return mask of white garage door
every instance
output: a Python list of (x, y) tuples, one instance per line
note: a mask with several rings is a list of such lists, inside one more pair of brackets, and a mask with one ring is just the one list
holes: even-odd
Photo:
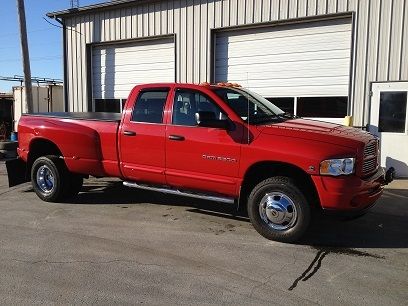
[(175, 82), (175, 62), (174, 39), (161, 39), (159, 40), (151, 40), (132, 43), (103, 45), (93, 47), (92, 54), (92, 78), (93, 98), (97, 100), (112, 99), (126, 99), (130, 91), (135, 85), (143, 83), (162, 82)]
[(300, 24), (221, 32), (216, 35), (215, 64), (215, 80), (219, 82), (223, 81), (236, 82), (257, 92), (266, 97), (297, 97), (348, 96), (351, 38), (351, 19), (334, 20)]

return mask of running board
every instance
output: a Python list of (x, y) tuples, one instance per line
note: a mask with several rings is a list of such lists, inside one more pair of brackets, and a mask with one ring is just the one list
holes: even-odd
[(124, 180), (123, 185), (129, 187), (141, 189), (152, 191), (162, 192), (163, 193), (189, 197), (219, 202), (231, 204), (235, 203), (233, 198), (217, 196), (212, 196), (204, 194), (198, 193), (188, 192), (184, 192), (176, 189), (172, 189), (163, 187), (156, 187), (144, 185), (140, 185), (134, 182), (125, 181)]

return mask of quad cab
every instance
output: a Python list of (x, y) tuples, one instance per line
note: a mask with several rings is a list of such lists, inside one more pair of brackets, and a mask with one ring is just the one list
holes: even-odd
[(384, 184), (393, 179), (391, 171), (385, 179), (384, 169), (379, 166), (379, 141), (372, 134), (350, 127), (298, 118), (286, 113), (261, 96), (234, 84), (202, 85), (170, 83), (138, 85), (132, 90), (121, 114), (107, 113), (55, 113), (23, 115), (18, 126), (19, 137), (18, 160), (8, 162), (10, 186), (30, 179), (36, 193), (42, 200), (51, 202), (62, 201), (74, 196), (80, 192), (85, 176), (122, 178), (125, 186), (176, 194), (247, 206), (248, 215), (255, 229), (266, 238), (286, 242), (293, 242), (301, 238), (309, 226), (312, 209), (320, 209), (326, 212), (352, 216), (363, 215), (382, 194)]

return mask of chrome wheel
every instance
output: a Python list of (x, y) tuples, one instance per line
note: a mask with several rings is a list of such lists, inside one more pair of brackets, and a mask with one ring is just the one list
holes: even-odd
[(51, 193), (54, 187), (54, 176), (51, 170), (48, 166), (44, 165), (43, 165), (38, 168), (36, 176), (36, 182), (41, 191), (45, 193)]
[(292, 228), (295, 224), (297, 220), (297, 212), (296, 207), (292, 199), (286, 195), (282, 193), (278, 192), (272, 192), (266, 194), (262, 199), (259, 204), (259, 213), (262, 220), (270, 227), (275, 230), (282, 231)]

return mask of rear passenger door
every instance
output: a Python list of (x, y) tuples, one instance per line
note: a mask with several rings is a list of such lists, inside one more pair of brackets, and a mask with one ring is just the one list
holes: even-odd
[[(163, 123), (164, 109), (169, 91), (169, 88), (148, 88), (139, 92), (131, 110), (127, 110), (119, 134), (119, 138), (121, 169), (126, 179), (142, 182), (165, 184), (165, 132), (166, 128)], [(130, 107), (132, 102), (128, 102)]]
[(172, 117), (167, 127), (166, 140), (166, 176), (168, 184), (182, 188), (216, 192), (232, 196), (236, 195), (242, 133), (241, 128), (230, 131), (225, 129), (202, 127), (197, 125), (196, 116), (197, 112), (213, 113), (214, 119), (225, 115), (218, 105), (208, 96), (198, 91), (190, 89), (178, 88), (175, 92), (173, 100)]

